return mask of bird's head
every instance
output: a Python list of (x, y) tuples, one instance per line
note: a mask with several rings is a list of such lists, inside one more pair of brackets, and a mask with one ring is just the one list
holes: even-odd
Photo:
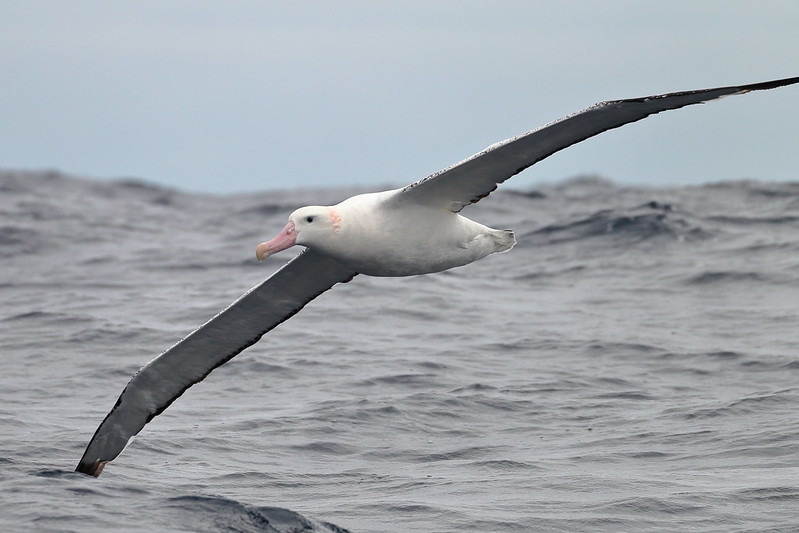
[(339, 229), (340, 219), (336, 211), (332, 207), (318, 206), (308, 206), (296, 210), (290, 215), (288, 223), (276, 237), (269, 241), (259, 244), (256, 249), (256, 257), (260, 261), (271, 255), (295, 245), (300, 245), (312, 248), (316, 245), (323, 246)]

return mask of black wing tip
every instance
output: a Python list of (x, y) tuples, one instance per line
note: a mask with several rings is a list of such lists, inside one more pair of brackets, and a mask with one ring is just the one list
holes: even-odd
[(727, 95), (743, 94), (754, 91), (767, 90), (782, 87), (799, 83), (799, 77), (790, 77), (781, 79), (742, 85), (736, 85), (703, 89), (673, 92), (640, 97), (603, 101), (596, 104), (591, 108), (623, 103), (638, 102), (644, 103), (650, 101), (682, 96), (698, 95), (720, 91), (726, 91), (725, 95), (716, 96), (715, 98)]
[(98, 459), (93, 462), (87, 462), (81, 461), (76, 468), (75, 472), (78, 472), (95, 477), (99, 477), (108, 461), (103, 461)]
[(799, 76), (797, 77), (786, 78), (782, 79), (769, 81), (740, 86), (741, 91), (766, 90), (799, 83)]

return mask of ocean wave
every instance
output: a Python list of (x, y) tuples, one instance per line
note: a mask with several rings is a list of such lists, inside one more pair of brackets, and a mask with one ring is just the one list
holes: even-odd
[(792, 531), (796, 522), (797, 406), (799, 267), (799, 184), (740, 182), (658, 189), (621, 185), (592, 178), (539, 187), (530, 193), (499, 192), (463, 213), (487, 225), (515, 228), (520, 244), (511, 251), (440, 275), (394, 280), (361, 277), (328, 293), (187, 393), (147, 428), (98, 480), (71, 472), (94, 429), (137, 369), (283, 264), (291, 253), (257, 264), (252, 247), (279, 230), (296, 206), (336, 202), (359, 190), (275, 191), (225, 196), (193, 194), (135, 181), (95, 181), (53, 173), (0, 173), (0, 327), (4, 351), (0, 376), (0, 490), (4, 507), (0, 529), (11, 531), (139, 531), (143, 530), (344, 531), (311, 515), (360, 531), (717, 531), (730, 529)]
[(598, 238), (611, 238), (621, 240), (629, 244), (661, 237), (683, 240), (698, 240), (710, 238), (712, 233), (704, 229), (689, 216), (676, 211), (671, 205), (652, 201), (632, 208), (600, 210), (591, 215), (569, 222), (549, 225), (524, 234), (522, 241), (535, 245), (570, 243), (574, 241)]
[(313, 520), (298, 513), (285, 508), (245, 504), (228, 498), (208, 496), (179, 496), (170, 498), (161, 506), (172, 515), (169, 525), (170, 529), (176, 526), (190, 531), (215, 533), (223, 530), (244, 533), (294, 533), (298, 532), (319, 533), (347, 533), (347, 530), (330, 523)]

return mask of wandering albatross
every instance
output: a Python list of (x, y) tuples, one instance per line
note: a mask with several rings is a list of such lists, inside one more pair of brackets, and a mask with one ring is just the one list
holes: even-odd
[(112, 410), (98, 427), (75, 471), (99, 477), (106, 463), (116, 458), (141, 429), (195, 383), (260, 339), (266, 333), (301, 310), (306, 304), (338, 283), (346, 283), (359, 273), (372, 276), (407, 276), (437, 272), (470, 263), (496, 252), (509, 251), (516, 242), (511, 230), (495, 230), (459, 215), (461, 209), (489, 195), (500, 183), (558, 151), (603, 132), (666, 111), (723, 97), (799, 83), (799, 76), (775, 81), (603, 102), (526, 133), (495, 144), (469, 158), (403, 188), (354, 196), (336, 205), (303, 207), (291, 213), (288, 223), (277, 237), (256, 247), (258, 260), (297, 244), (307, 249), (192, 333), (141, 368), (125, 387)]

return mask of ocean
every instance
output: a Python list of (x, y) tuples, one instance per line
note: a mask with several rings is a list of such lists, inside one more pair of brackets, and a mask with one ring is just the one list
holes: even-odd
[(592, 176), (520, 191), (502, 188), (463, 214), (495, 228), (514, 228), (519, 243), (514, 249), (444, 273), (396, 279), (359, 277), (326, 293), (193, 388), (144, 428), (134, 442), (95, 479), (73, 471), (86, 445), (134, 372), (286, 262), (297, 251), (282, 252), (259, 265), (254, 256), (255, 245), (275, 235), (296, 206), (337, 203), (359, 189), (276, 191), (231, 195), (192, 194), (133, 180), (98, 181), (49, 172), (0, 172), (0, 530), (7, 532), (203, 531), (272, 532), (799, 532), (799, 182), (736, 181), (668, 188), (621, 186)]

